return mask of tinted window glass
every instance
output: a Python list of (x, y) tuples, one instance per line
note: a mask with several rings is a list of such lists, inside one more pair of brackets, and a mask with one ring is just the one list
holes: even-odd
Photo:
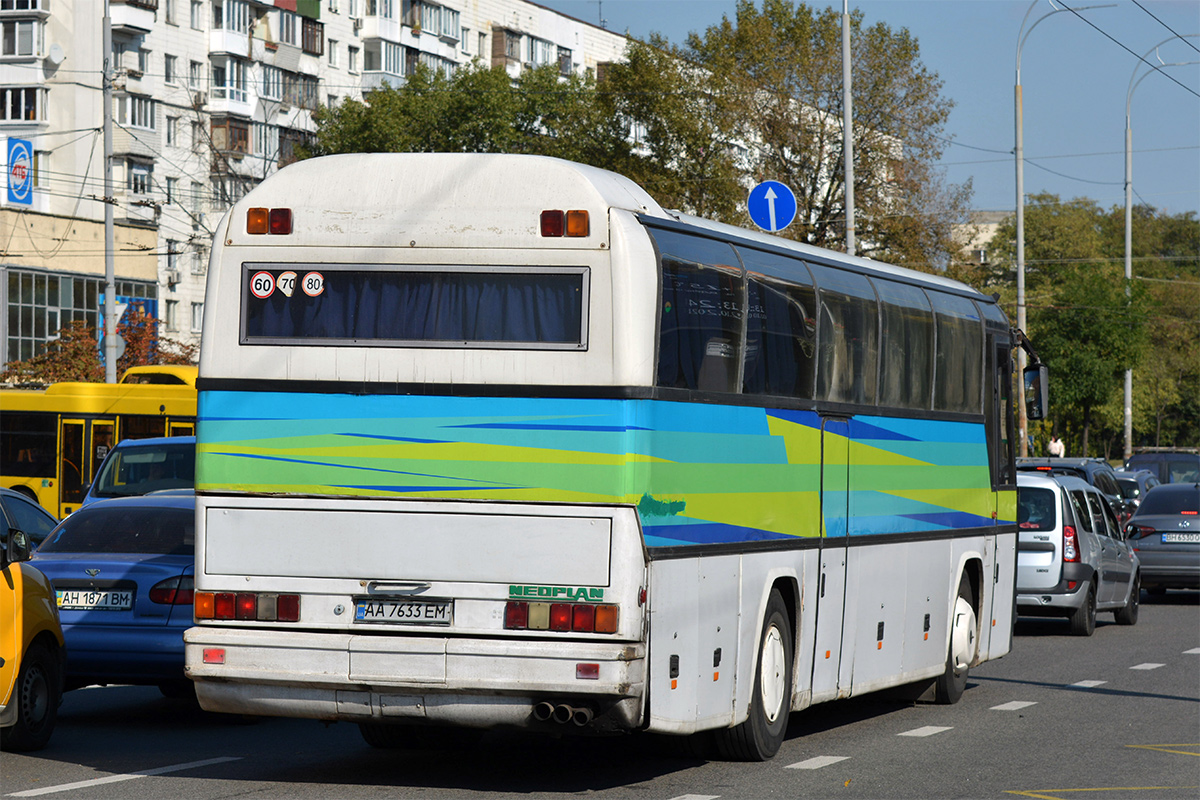
[(586, 274), (584, 269), (542, 269), (537, 271), (499, 267), (486, 271), (447, 268), (402, 270), (393, 266), (368, 269), (334, 269), (329, 266), (297, 265), (288, 270), (273, 264), (269, 270), (247, 263), (243, 274), (244, 343), (301, 339), (308, 343), (355, 345), (413, 343), (459, 346), (470, 344), (532, 344), (569, 346), (582, 344)]
[(658, 373), (658, 386), (725, 392), (737, 392), (738, 359), (740, 355), (744, 292), (741, 266), (730, 245), (703, 238), (656, 230), (652, 232), (661, 252), (663, 281)]
[(1102, 535), (1112, 536), (1114, 531), (1108, 528), (1106, 518), (1103, 507), (1103, 501), (1096, 495), (1092, 493), (1087, 493), (1086, 497), (1090, 507), (1095, 524), (1096, 532)]
[(157, 555), (190, 555), (194, 548), (194, 511), (190, 508), (158, 507), (107, 507), (99, 504), (86, 506), (70, 515), (38, 549), (38, 553), (139, 553)]
[(929, 292), (936, 316), (936, 369), (934, 403), (936, 409), (955, 412), (980, 413), (982, 405), (982, 345), (983, 341), (982, 322), (974, 305), (968, 298)]
[(1085, 495), (1086, 493), (1080, 490), (1073, 490), (1069, 494), (1074, 512), (1078, 523), (1085, 531), (1090, 532), (1094, 530), (1092, 523), (1091, 514)]
[(1176, 483), (1184, 483), (1200, 481), (1200, 456), (1176, 458), (1169, 459), (1167, 463), (1169, 477), (1167, 482)]
[(863, 276), (817, 265), (810, 265), (819, 290), (817, 397), (835, 402), (875, 404), (878, 362), (878, 314), (875, 294), (868, 279)]
[(171, 489), (188, 489), (194, 487), (195, 464), (195, 445), (191, 442), (179, 444), (166, 444), (117, 448), (105, 463), (91, 491), (93, 497), (113, 497), (143, 495), (150, 492)]
[(1055, 529), (1057, 523), (1056, 516), (1056, 503), (1055, 492), (1049, 489), (1022, 487), (1018, 489), (1018, 525), (1021, 530), (1034, 531), (1043, 531)]
[(930, 409), (932, 394), (934, 340), (934, 323), (930, 303), (924, 291), (917, 287), (876, 279), (873, 283), (879, 295), (882, 326), (880, 377), (880, 404), (905, 408)]
[(1179, 514), (1183, 513), (1200, 514), (1200, 489), (1185, 486), (1183, 490), (1173, 490), (1167, 491), (1160, 488), (1146, 494), (1137, 512), (1137, 516), (1143, 516), (1159, 514)]
[(1140, 488), (1137, 480), (1133, 478), (1118, 478), (1117, 483), (1123, 498), (1128, 500), (1137, 498), (1140, 494)]
[(12, 412), (7, 411), (0, 415), (0, 474), (15, 477), (53, 477), (55, 473), (55, 456), (58, 419), (55, 414)]
[[(753, 250), (740, 249), (739, 253), (749, 271), (747, 337), (742, 391), (749, 393), (812, 398), (815, 372), (816, 336), (816, 298), (807, 267), (801, 262)], [(771, 278), (769, 274), (786, 275), (801, 285), (793, 285)]]
[(6, 496), (3, 501), (10, 518), (10, 522), (14, 527), (27, 533), (34, 543), (42, 541), (58, 522), (39, 506), (22, 498), (10, 496)]

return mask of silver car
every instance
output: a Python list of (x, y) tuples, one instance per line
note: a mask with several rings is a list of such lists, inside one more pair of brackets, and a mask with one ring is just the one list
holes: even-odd
[(1018, 473), (1018, 527), (1017, 600), (1018, 614), (1067, 617), (1074, 635), (1090, 636), (1094, 630), (1097, 611), (1113, 611), (1118, 624), (1131, 625), (1137, 622), (1141, 589), (1140, 563), (1104, 496), (1092, 485), (1075, 477)]

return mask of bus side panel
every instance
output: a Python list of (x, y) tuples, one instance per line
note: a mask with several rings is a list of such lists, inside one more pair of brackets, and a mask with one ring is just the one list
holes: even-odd
[(1003, 533), (993, 537), (994, 563), (991, 572), (985, 574), (985, 584), (989, 586), (990, 604), (990, 618), (981, 642), (981, 660), (1000, 658), (1011, 650), (1014, 615), (1016, 548), (1017, 533)]

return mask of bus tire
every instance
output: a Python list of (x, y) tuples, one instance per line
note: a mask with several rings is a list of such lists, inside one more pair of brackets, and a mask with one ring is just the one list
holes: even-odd
[(974, 593), (968, 577), (965, 573), (961, 578), (955, 602), (951, 610), (951, 632), (945, 671), (935, 682), (935, 699), (937, 703), (947, 705), (957, 703), (965, 691), (970, 664), (974, 659), (977, 648), (977, 619), (974, 607)]
[(743, 761), (764, 761), (774, 756), (785, 738), (791, 703), (793, 656), (794, 649), (792, 631), (786, 606), (779, 591), (772, 589), (765, 611), (748, 717), (745, 721), (734, 727), (715, 731), (715, 741), (718, 752), (723, 759)]
[(23, 658), (16, 683), (13, 688), (11, 702), (17, 705), (17, 717), (14, 724), (0, 731), (0, 746), (7, 751), (28, 751), (39, 750), (47, 744), (53, 731), (61, 698), (62, 684), (58, 661), (53, 653), (42, 643), (36, 642), (30, 645)]

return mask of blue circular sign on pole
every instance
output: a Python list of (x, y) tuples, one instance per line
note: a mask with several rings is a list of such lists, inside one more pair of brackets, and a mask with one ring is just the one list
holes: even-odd
[(15, 204), (32, 205), (33, 158), (32, 141), (9, 137), (8, 142), (7, 162), (8, 180), (8, 201)]
[(784, 184), (773, 180), (768, 180), (760, 183), (750, 191), (747, 201), (747, 209), (753, 222), (762, 229), (769, 232), (776, 232), (784, 229), (794, 220), (797, 210), (797, 201), (791, 189)]

